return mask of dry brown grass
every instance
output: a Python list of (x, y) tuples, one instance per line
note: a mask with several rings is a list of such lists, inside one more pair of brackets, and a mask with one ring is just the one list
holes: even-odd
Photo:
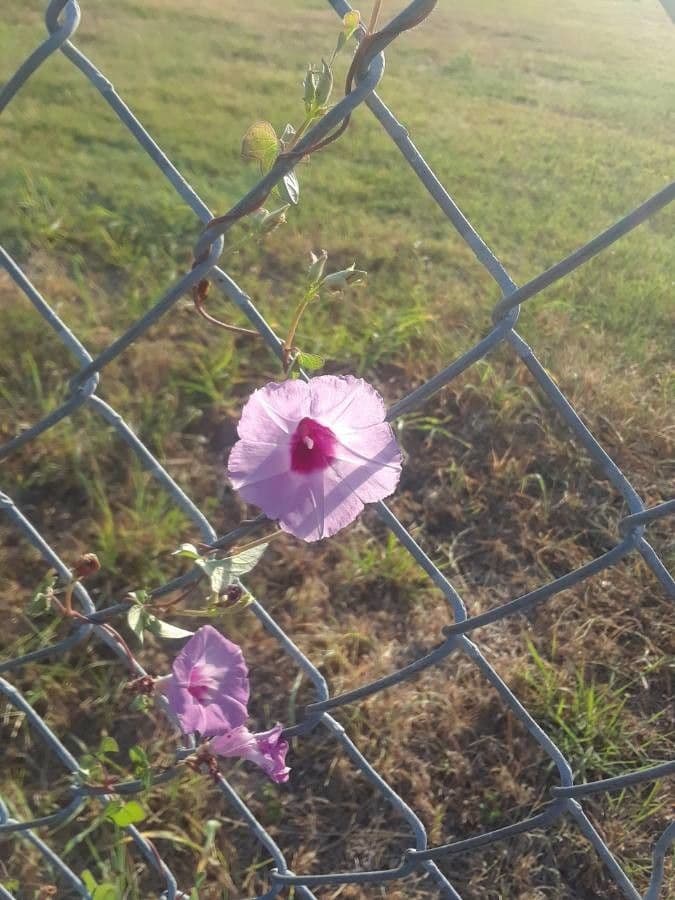
[[(426, 421), (411, 416), (400, 434), (409, 462), (393, 508), (458, 587), (476, 614), (584, 563), (612, 546), (623, 505), (505, 353), (448, 388), (425, 409)], [(540, 605), (531, 615), (504, 620), (473, 635), (497, 670), (557, 740), (566, 739), (555, 714), (562, 700), (565, 723), (585, 744), (565, 744), (575, 769), (591, 780), (669, 757), (674, 743), (669, 662), (673, 655), (673, 614), (650, 573), (636, 557)], [(468, 661), (452, 655), (442, 666), (336, 714), (363, 752), (424, 821), (432, 844), (459, 839), (531, 814), (544, 802), (555, 777), (547, 758)], [(276, 541), (252, 582), (253, 591), (328, 678), (333, 692), (345, 690), (411, 661), (438, 642), (441, 626), (451, 620), (444, 601), (369, 512), (359, 524), (326, 545), (300, 546), (287, 537)], [(295, 871), (392, 867), (411, 840), (405, 825), (321, 731), (292, 746), (293, 779), (287, 791), (262, 785), (254, 773), (237, 768), (231, 779), (280, 843)], [(496, 900), (508, 897), (619, 898), (598, 860), (572, 825), (565, 824), (441, 863), (467, 900)], [(123, 747), (138, 743), (152, 748), (159, 762), (171, 744), (162, 722), (126, 713), (117, 667), (105, 664), (106, 652), (90, 646), (56, 667), (29, 667), (17, 679), (37, 708), (73, 748), (110, 730)], [(177, 786), (151, 792), (145, 803), (153, 813), (144, 826), (185, 882), (190, 880), (198, 854), (176, 841), (200, 842), (204, 820), (211, 814), (224, 818), (201, 897), (250, 897), (264, 885), (264, 855), (207, 784), (187, 774)], [(653, 430), (654, 411), (621, 394), (628, 416), (614, 401), (607, 429), (601, 384), (571, 389), (582, 409), (600, 409), (590, 421), (651, 503), (667, 495), (669, 434)], [(644, 885), (652, 843), (665, 825), (672, 793), (664, 782), (586, 803), (592, 820), (639, 884)], [(288, 718), (286, 699), (297, 672), (251, 616), (241, 616), (227, 628), (232, 637), (245, 643), (252, 667), (256, 714), (262, 722)], [(56, 772), (30, 738), (22, 718), (6, 710), (2, 728), (16, 782), (6, 793), (10, 801), (38, 811), (56, 800), (49, 786)], [(6, 606), (13, 628), (27, 629), (14, 600), (28, 593), (41, 567), (26, 565), (25, 548), (8, 540), (4, 552), (16, 579)], [(412, 879), (403, 886), (319, 888), (320, 897), (435, 897), (431, 883)], [(49, 537), (57, 529), (69, 532), (73, 553), (91, 546), (80, 515), (59, 503), (53, 515), (42, 513), (40, 524)], [(40, 882), (34, 854), (22, 850), (19, 859), (26, 886)], [(163, 654), (151, 647), (140, 656), (152, 672), (166, 668)], [(102, 596), (113, 596), (120, 576), (107, 571), (98, 576)], [(209, 479), (224, 449), (217, 447), (206, 470), (191, 473), (196, 483)], [(56, 847), (80, 831), (89, 815), (55, 834)], [(88, 862), (87, 845), (78, 845), (69, 858), (77, 870)], [(234, 522), (242, 511), (226, 492), (224, 520)], [(297, 691), (296, 710), (313, 697), (304, 680)], [(667, 527), (658, 524), (649, 534), (666, 550)], [(95, 842), (103, 854), (113, 836), (101, 826)], [(596, 707), (592, 724), (584, 707), (591, 693)], [(390, 377), (381, 387), (391, 396), (399, 385)]]

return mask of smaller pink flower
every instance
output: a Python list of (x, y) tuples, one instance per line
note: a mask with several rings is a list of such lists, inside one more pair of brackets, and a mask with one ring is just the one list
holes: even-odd
[(248, 670), (240, 647), (227, 639), (209, 624), (199, 629), (185, 645), (173, 662), (171, 675), (161, 680), (160, 688), (166, 696), (171, 713), (176, 717), (182, 731), (186, 734), (198, 732), (206, 737), (242, 726), (248, 717), (247, 705), (249, 697)]
[(213, 752), (222, 757), (236, 757), (248, 759), (263, 769), (273, 782), (282, 783), (288, 781), (290, 768), (286, 766), (285, 760), (288, 749), (288, 742), (281, 737), (283, 726), (278, 723), (274, 728), (265, 732), (252, 734), (244, 725), (215, 737), (210, 741)]
[(391, 427), (386, 421), (385, 403), (379, 393), (362, 378), (326, 375), (313, 378), (308, 382), (297, 380), (268, 384), (253, 393), (244, 407), (238, 427), (239, 440), (229, 455), (228, 472), (231, 483), (245, 501), (257, 505), (272, 519), (278, 520), (281, 528), (306, 541), (315, 541), (334, 534), (352, 522), (368, 503), (379, 501), (395, 490), (401, 474), (401, 454)]

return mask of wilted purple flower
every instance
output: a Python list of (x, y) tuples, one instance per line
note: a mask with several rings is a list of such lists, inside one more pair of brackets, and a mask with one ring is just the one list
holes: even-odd
[(195, 732), (208, 736), (236, 728), (246, 722), (249, 693), (248, 671), (240, 647), (227, 639), (210, 625), (205, 625), (186, 643), (174, 661), (171, 675), (161, 682), (160, 688), (166, 695), (170, 710), (178, 721), (182, 731), (187, 734)]
[(277, 724), (274, 728), (265, 732), (253, 734), (244, 725), (224, 733), (213, 738), (210, 743), (212, 751), (221, 757), (237, 757), (247, 759), (261, 767), (273, 781), (280, 783), (288, 781), (290, 769), (285, 765), (285, 759), (288, 749), (288, 742), (281, 737), (283, 728), (281, 724)]
[(365, 381), (351, 376), (318, 376), (309, 381), (291, 380), (281, 383), (270, 383), (253, 393), (244, 407), (238, 427), (239, 440), (230, 453), (227, 471), (233, 486), (245, 501), (258, 505), (271, 519), (277, 519), (283, 529), (307, 542), (332, 535), (352, 522), (361, 512), (365, 503), (377, 501), (391, 494), (397, 486), (401, 470), (401, 455), (391, 427), (385, 420), (385, 405), (379, 393)]

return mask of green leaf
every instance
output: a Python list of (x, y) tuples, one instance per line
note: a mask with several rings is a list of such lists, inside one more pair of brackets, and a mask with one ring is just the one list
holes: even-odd
[(223, 589), (232, 583), (231, 567), (229, 558), (224, 560), (210, 560), (205, 562), (204, 568), (210, 579), (212, 593), (217, 597)]
[(134, 603), (142, 606), (150, 600), (150, 596), (147, 590), (139, 590), (137, 591), (129, 592), (127, 596), (131, 598)]
[(304, 89), (303, 98), (305, 109), (308, 114), (312, 112), (315, 104), (315, 99), (317, 83), (317, 75), (311, 64), (308, 68), (303, 85)]
[(171, 554), (172, 555), (196, 560), (201, 558), (201, 555), (193, 544), (189, 543), (182, 543), (178, 549)]
[(50, 570), (40, 583), (26, 607), (26, 612), (28, 616), (36, 618), (49, 612), (51, 608), (51, 596), (58, 577), (55, 571)]
[(361, 19), (360, 12), (357, 10), (352, 10), (343, 16), (343, 33), (345, 36), (345, 40), (347, 40), (355, 33), (359, 26)]
[(51, 605), (49, 597), (46, 592), (38, 591), (31, 598), (26, 607), (26, 614), (31, 618), (38, 618), (46, 614), (50, 611)]
[(284, 201), (293, 205), (297, 205), (299, 200), (299, 191), (300, 193), (299, 183), (294, 171), (292, 170), (284, 176), (282, 181), (278, 186), (278, 190), (280, 195)]
[(146, 813), (142, 806), (136, 801), (132, 800), (124, 803), (117, 801), (113, 801), (107, 805), (103, 814), (119, 827), (123, 828), (143, 821), (146, 817)]
[(118, 900), (119, 894), (116, 886), (110, 883), (104, 883), (97, 886), (92, 895), (92, 900)]
[(253, 569), (264, 553), (269, 544), (265, 543), (251, 548), (231, 557), (223, 559), (207, 560), (204, 564), (204, 569), (210, 579), (212, 592), (216, 597), (237, 578)]
[(352, 10), (343, 17), (343, 29), (339, 34), (336, 47), (333, 55), (333, 59), (338, 54), (359, 27), (360, 21), (360, 13), (356, 10)]
[(131, 607), (127, 615), (127, 624), (142, 646), (144, 638), (143, 633), (147, 625), (148, 619), (148, 615), (142, 606), (136, 605)]
[(138, 745), (135, 745), (129, 748), (128, 753), (131, 762), (135, 765), (140, 765), (149, 766), (149, 761), (146, 753), (143, 748)]
[(129, 710), (136, 712), (145, 712), (149, 710), (153, 704), (152, 698), (146, 695), (137, 695), (132, 701), (129, 706)]
[(119, 747), (117, 742), (112, 736), (106, 736), (102, 738), (99, 748), (99, 754), (115, 753), (119, 753)]
[(325, 362), (324, 358), (319, 355), (303, 352), (298, 353), (298, 364), (307, 371), (316, 371), (320, 369), (324, 366)]
[(193, 636), (194, 632), (187, 630), (181, 628), (160, 620), (153, 616), (148, 623), (148, 628), (153, 634), (166, 639), (180, 639)]
[(262, 557), (269, 544), (263, 543), (242, 552), (230, 558), (226, 561), (230, 563), (231, 575), (234, 577), (238, 577), (247, 573), (255, 567)]
[(88, 891), (92, 892), (97, 888), (97, 883), (90, 870), (86, 869), (81, 872), (80, 877)]
[(152, 783), (152, 775), (149, 758), (141, 746), (135, 745), (129, 749), (128, 753), (133, 769), (135, 775), (142, 783), (146, 791)]
[(89, 773), (89, 770), (96, 768), (99, 764), (97, 759), (94, 755), (90, 753), (85, 753), (82, 757), (80, 761), (80, 769), (85, 770)]
[(274, 128), (269, 122), (261, 121), (255, 123), (247, 130), (242, 141), (241, 155), (245, 159), (258, 162), (263, 173), (267, 172), (273, 166), (280, 149), (279, 141)]
[(328, 101), (332, 92), (333, 86), (333, 76), (330, 66), (322, 58), (322, 67), (317, 82), (315, 93), (315, 103), (317, 107), (324, 107)]

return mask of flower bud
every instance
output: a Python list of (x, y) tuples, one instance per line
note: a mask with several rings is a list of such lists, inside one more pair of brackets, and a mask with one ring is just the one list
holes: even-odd
[(367, 272), (363, 270), (359, 270), (355, 269), (355, 262), (348, 268), (328, 275), (321, 281), (321, 286), (333, 291), (341, 292), (347, 289), (347, 287), (364, 282), (367, 276)]
[(315, 91), (315, 102), (318, 107), (323, 107), (328, 101), (332, 92), (333, 86), (333, 77), (331, 69), (324, 59), (322, 63), (321, 71), (318, 78)]
[(303, 85), (304, 89), (303, 99), (306, 111), (309, 113), (313, 108), (315, 101), (317, 82), (317, 75), (311, 65), (308, 68)]
[(75, 579), (84, 579), (96, 573), (101, 567), (100, 563), (96, 555), (92, 553), (87, 553), (80, 557), (75, 564), (72, 571)]
[(284, 204), (284, 205), (275, 210), (271, 211), (263, 222), (262, 229), (263, 233), (270, 233), (287, 221), (286, 216), (286, 211), (290, 208), (290, 204)]
[(310, 281), (313, 284), (321, 280), (327, 260), (327, 254), (326, 250), (321, 250), (318, 256), (311, 252), (310, 251), (311, 263), (308, 269), (308, 273)]
[(260, 208), (251, 215), (252, 222), (260, 234), (268, 234), (286, 222), (286, 213), (291, 204), (285, 204), (272, 212), (264, 208)]
[(242, 588), (237, 585), (230, 585), (222, 592), (221, 597), (229, 604), (233, 605), (241, 599), (244, 593)]

